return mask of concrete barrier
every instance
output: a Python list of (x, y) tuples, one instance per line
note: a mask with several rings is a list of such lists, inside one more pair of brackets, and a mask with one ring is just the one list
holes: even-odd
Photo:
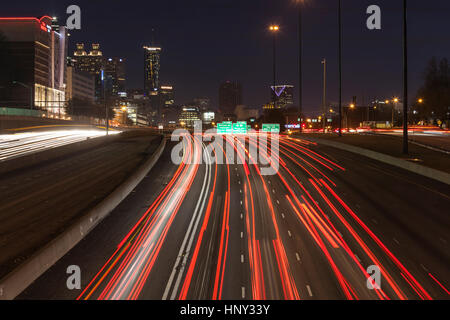
[(74, 247), (121, 203), (136, 187), (144, 178), (157, 162), (165, 149), (166, 143), (166, 139), (162, 138), (160, 145), (150, 158), (121, 185), (98, 205), (82, 217), (78, 222), (74, 224), (67, 230), (40, 250), (9, 274), (0, 280), (0, 300), (11, 300), (16, 297), (31, 284)]
[(366, 149), (342, 143), (327, 140), (318, 138), (308, 137), (302, 136), (299, 138), (306, 140), (317, 143), (364, 156), (408, 171), (409, 171), (446, 184), (450, 185), (450, 174), (434, 169), (413, 163), (387, 155)]

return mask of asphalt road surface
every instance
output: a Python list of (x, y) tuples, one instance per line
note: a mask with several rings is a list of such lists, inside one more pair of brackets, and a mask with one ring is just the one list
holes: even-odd
[(96, 146), (77, 151), (73, 154), (68, 154), (15, 170), (0, 174), (0, 279), (76, 221), (86, 212), (93, 208), (127, 179), (156, 149), (160, 142), (160, 136), (137, 134), (119, 137)]
[[(168, 146), (160, 160), (147, 177), (125, 201), (86, 238), (24, 292), (18, 299), (319, 299), (448, 299), (450, 286), (449, 214), (450, 187), (417, 175), (343, 151), (284, 136), (269, 143), (270, 152), (259, 146), (259, 160), (255, 153), (258, 134), (246, 138), (230, 136), (212, 150), (210, 142), (203, 142), (201, 136), (184, 136), (182, 144)], [(68, 290), (66, 268), (75, 264), (81, 268), (82, 290)], [(171, 158), (172, 151), (183, 156), (184, 162), (176, 165)], [(223, 164), (211, 161), (199, 164), (200, 159), (229, 159)], [(374, 275), (373, 270), (381, 272), (380, 283)], [(264, 175), (272, 170), (275, 175)], [(379, 285), (378, 290), (368, 289)]]

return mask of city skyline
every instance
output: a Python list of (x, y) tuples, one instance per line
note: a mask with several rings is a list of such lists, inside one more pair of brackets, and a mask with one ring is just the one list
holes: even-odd
[(145, 300), (146, 311), (162, 312), (167, 319), (237, 318), (286, 319), (306, 306), (317, 312), (318, 301), (351, 311), (362, 303), (340, 304), (336, 301), (380, 301), (376, 308), (390, 301), (448, 300), (450, 296), (450, 214), (450, 67), (449, 0), (390, 0), (238, 0), (108, 1), (25, 0), (5, 4), (0, 20), (0, 301)]
[[(221, 82), (228, 80), (240, 81), (245, 89), (245, 105), (260, 107), (267, 102), (267, 97), (262, 95), (271, 84), (271, 38), (266, 27), (273, 22), (280, 23), (278, 80), (283, 83), (289, 83), (297, 87), (297, 24), (293, 2), (258, 1), (259, 6), (255, 7), (253, 2), (220, 2), (192, 8), (180, 1), (174, 9), (166, 3), (152, 3), (155, 14), (142, 10), (135, 10), (139, 3), (131, 1), (130, 6), (122, 8), (121, 4), (111, 3), (108, 11), (98, 15), (101, 5), (81, 1), (77, 4), (82, 8), (82, 30), (72, 32), (69, 51), (72, 52), (77, 42), (98, 43), (111, 55), (125, 57), (128, 62), (129, 88), (141, 88), (143, 75), (142, 46), (151, 43), (154, 37), (151, 30), (155, 29), (155, 44), (165, 48), (161, 60), (161, 81), (173, 84), (177, 89), (177, 101), (189, 102), (196, 96), (209, 96), (213, 106), (218, 106), (217, 89)], [(344, 75), (343, 100), (348, 103), (355, 94), (358, 99), (368, 101), (375, 97), (392, 97), (401, 95), (401, 5), (384, 0), (377, 1), (383, 8), (381, 31), (368, 31), (365, 24), (368, 1), (349, 0), (344, 2), (343, 11), (344, 33)], [(329, 64), (329, 79), (337, 78), (337, 56), (336, 41), (337, 7), (327, 2), (318, 0), (305, 3), (304, 40), (304, 76), (311, 80), (305, 84), (304, 111), (315, 111), (321, 104), (321, 61), (325, 56)], [(428, 2), (425, 9), (420, 1), (410, 1), (410, 27), (415, 36), (410, 38), (410, 70), (410, 94), (414, 95), (422, 81), (421, 76), (428, 60), (434, 56), (443, 57), (450, 49), (445, 32), (446, 18), (445, 11), (450, 5), (446, 1), (434, 0)], [(22, 15), (57, 14), (61, 22), (65, 20), (68, 1), (49, 2), (43, 7), (26, 0), (26, 4), (4, 4), (4, 16)], [(328, 88), (330, 104), (337, 101), (337, 87), (334, 83)], [(117, 22), (119, 18), (131, 16), (125, 27)], [(137, 31), (124, 38), (128, 28)], [(294, 97), (294, 104), (298, 103), (297, 92)], [(193, 16), (197, 18), (192, 21), (186, 18)], [(208, 24), (207, 31), (201, 26)], [(233, 12), (240, 12), (239, 18)]]

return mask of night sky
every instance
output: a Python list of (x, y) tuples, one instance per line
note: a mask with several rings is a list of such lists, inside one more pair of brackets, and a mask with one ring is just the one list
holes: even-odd
[[(225, 80), (236, 80), (242, 83), (244, 92), (244, 104), (258, 107), (269, 100), (269, 86), (272, 80), (272, 40), (267, 28), (271, 23), (278, 23), (281, 27), (278, 42), (278, 76), (279, 82), (297, 85), (297, 11), (294, 0), (202, 0), (192, 1), (166, 0), (162, 1), (112, 0), (69, 1), (53, 0), (29, 1), (19, 0), (2, 3), (1, 16), (28, 16), (57, 15), (62, 23), (67, 19), (66, 8), (72, 4), (80, 5), (82, 12), (82, 30), (72, 32), (70, 55), (76, 42), (99, 42), (106, 57), (121, 57), (127, 59), (128, 88), (143, 88), (143, 45), (152, 43), (152, 28), (156, 29), (156, 43), (163, 47), (161, 74), (162, 83), (175, 86), (176, 104), (187, 103), (197, 96), (211, 97), (213, 106), (217, 105), (219, 84)], [(374, 97), (402, 96), (402, 58), (401, 0), (343, 0), (344, 46), (343, 52), (344, 66), (343, 102), (350, 102), (353, 95), (361, 102), (364, 96), (366, 102)], [(328, 100), (332, 103), (337, 100), (337, 0), (306, 0), (304, 12), (304, 102), (306, 111), (316, 111), (322, 103), (322, 58), (328, 59)], [(409, 32), (411, 97), (420, 85), (423, 71), (432, 56), (450, 58), (450, 0), (409, 0)], [(382, 31), (369, 31), (366, 27), (366, 8), (374, 3), (382, 7)]]

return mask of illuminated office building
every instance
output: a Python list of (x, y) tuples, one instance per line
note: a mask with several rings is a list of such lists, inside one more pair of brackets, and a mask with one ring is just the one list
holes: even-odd
[(277, 110), (278, 109), (285, 109), (293, 105), (294, 103), (293, 96), (294, 90), (294, 86), (290, 85), (279, 85), (274, 88), (275, 87), (271, 86), (271, 96), (273, 104), (276, 105)]
[(74, 58), (75, 68), (82, 71), (88, 72), (95, 76), (95, 95), (97, 100), (103, 100), (103, 90), (102, 73), (105, 69), (105, 59), (101, 50), (99, 44), (92, 44), (92, 49), (88, 54), (85, 50), (85, 46), (82, 42), (76, 45), (76, 50), (74, 53)]
[(67, 66), (67, 75), (66, 80), (67, 84), (66, 89), (66, 98), (68, 101), (75, 98), (93, 103), (95, 100), (95, 80), (94, 76), (87, 72), (82, 71), (78, 70), (71, 66)]
[(175, 102), (174, 97), (174, 91), (173, 86), (161, 86), (160, 89), (161, 102), (163, 107), (166, 107), (174, 105)]
[(117, 97), (126, 92), (126, 79), (125, 60), (121, 58), (110, 58), (106, 60), (105, 67), (105, 74), (104, 74), (106, 81), (106, 88), (108, 95), (113, 97)]
[(6, 62), (2, 67), (0, 74), (0, 85), (3, 89), (1, 99), (8, 106), (37, 108), (53, 112), (63, 113), (65, 102), (65, 87), (67, 51), (67, 32), (65, 27), (59, 26), (56, 32), (52, 24), (56, 26), (53, 17), (45, 16), (41, 18), (30, 17), (14, 18), (0, 18), (0, 31), (6, 39), (5, 44), (7, 51)]
[(159, 80), (160, 72), (160, 64), (161, 48), (157, 47), (152, 47), (144, 46), (145, 54), (144, 58), (145, 62), (144, 69), (145, 67), (145, 76), (144, 87), (145, 93), (151, 96), (157, 96), (159, 92), (160, 86), (160, 78)]
[(202, 121), (201, 117), (201, 113), (197, 107), (185, 106), (184, 108), (183, 106), (181, 113), (179, 117), (179, 124), (183, 127), (194, 127), (195, 122), (198, 121)]

